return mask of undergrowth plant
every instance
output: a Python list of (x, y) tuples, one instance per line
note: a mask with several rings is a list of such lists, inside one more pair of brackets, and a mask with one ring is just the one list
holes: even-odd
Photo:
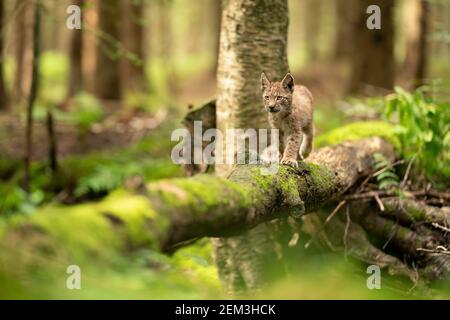
[(377, 170), (382, 170), (382, 172), (376, 176), (379, 190), (389, 190), (398, 189), (400, 184), (400, 180), (398, 176), (395, 171), (395, 168), (389, 160), (380, 153), (375, 153), (374, 158), (375, 162), (374, 167)]
[(395, 132), (399, 139), (401, 156), (409, 161), (416, 155), (414, 167), (419, 176), (443, 183), (448, 183), (450, 176), (450, 162), (449, 158), (450, 140), (450, 102), (438, 101), (428, 94), (428, 87), (422, 87), (411, 93), (407, 92), (399, 87), (395, 87), (395, 93), (386, 97), (385, 115), (388, 120), (393, 120), (396, 124)]

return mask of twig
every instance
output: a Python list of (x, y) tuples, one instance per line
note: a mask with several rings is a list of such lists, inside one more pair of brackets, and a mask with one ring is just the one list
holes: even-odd
[(380, 208), (380, 211), (384, 212), (385, 210), (385, 208), (378, 194), (375, 194), (374, 197), (377, 203)]
[(416, 191), (410, 191), (408, 192), (415, 196), (429, 196), (443, 199), (450, 200), (450, 193), (446, 192), (440, 192), (433, 190), (420, 190)]
[(348, 251), (347, 252), (348, 238), (348, 233), (350, 225), (351, 220), (350, 217), (350, 213), (349, 206), (347, 203), (346, 210), (346, 224), (345, 228), (343, 241), (344, 243), (345, 257), (347, 257)]
[(450, 229), (446, 227), (442, 226), (437, 223), (432, 223), (432, 225), (433, 227), (438, 228), (446, 232), (450, 232)]
[(378, 196), (394, 196), (395, 194), (391, 192), (383, 191), (368, 191), (370, 192), (352, 194), (344, 197), (344, 200), (357, 200), (367, 198), (372, 198)]
[(305, 244), (305, 248), (308, 248), (313, 241), (314, 241), (318, 234), (322, 232), (327, 224), (329, 223), (340, 209), (346, 202), (346, 200), (342, 200), (336, 207), (332, 212), (327, 218), (320, 228), (319, 231), (314, 234), (309, 241)]
[(398, 221), (397, 222), (392, 229), (391, 235), (389, 237), (382, 247), (383, 250), (385, 250), (385, 249), (389, 243), (395, 236), (398, 231), (399, 228)]
[(403, 160), (399, 160), (377, 171), (376, 171), (367, 177), (360, 185), (357, 191), (356, 191), (357, 193), (363, 190), (363, 187), (367, 184), (369, 180), (379, 175), (389, 169), (397, 165), (405, 163), (404, 162)]
[(450, 251), (448, 251), (444, 248), (445, 250), (434, 249), (418, 248), (415, 250), (420, 251), (430, 253), (437, 255), (450, 255)]
[(333, 211), (327, 218), (324, 223), (324, 226), (329, 223), (340, 209), (346, 202), (346, 200), (342, 200), (336, 207)]
[(411, 170), (412, 166), (413, 163), (417, 156), (417, 154), (415, 154), (411, 160), (409, 162), (407, 167), (406, 172), (402, 181), (400, 185), (400, 188), (404, 188), (405, 185)]

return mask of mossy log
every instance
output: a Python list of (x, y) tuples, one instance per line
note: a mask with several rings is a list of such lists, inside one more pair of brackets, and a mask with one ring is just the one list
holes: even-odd
[[(380, 210), (377, 204), (367, 205), (357, 208), (352, 207), (352, 215), (367, 233), (384, 241), (384, 247), (391, 244), (397, 250), (410, 260), (415, 262), (415, 267), (420, 275), (427, 279), (441, 279), (450, 280), (450, 252), (447, 247), (449, 242), (448, 230), (449, 216), (448, 208), (439, 208), (428, 206), (416, 201), (408, 199), (391, 198), (382, 200), (385, 207), (383, 211)], [(445, 232), (441, 232), (439, 228), (443, 228)]]
[(56, 259), (78, 260), (97, 258), (109, 259), (109, 254), (128, 252), (135, 248), (149, 248), (162, 251), (170, 251), (187, 241), (202, 237), (220, 237), (238, 234), (261, 223), (278, 217), (292, 215), (299, 216), (313, 211), (341, 195), (363, 175), (373, 170), (373, 153), (381, 153), (388, 159), (394, 159), (394, 149), (390, 144), (379, 138), (373, 138), (341, 144), (320, 149), (312, 154), (306, 163), (301, 163), (297, 169), (280, 165), (276, 174), (264, 175), (263, 166), (249, 165), (237, 166), (228, 179), (207, 175), (200, 175), (190, 178), (169, 179), (144, 185), (137, 189), (117, 191), (101, 202), (67, 207), (51, 206), (39, 210), (31, 216), (16, 216), (0, 223), (0, 269), (22, 268), (29, 264), (37, 266)]

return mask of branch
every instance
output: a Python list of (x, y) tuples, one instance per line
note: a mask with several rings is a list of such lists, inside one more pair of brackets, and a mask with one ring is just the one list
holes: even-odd
[[(228, 179), (207, 175), (198, 175), (194, 177), (163, 180), (143, 186), (138, 190), (126, 190), (118, 191), (99, 203), (65, 207), (50, 207), (42, 209), (31, 216), (20, 216), (0, 225), (0, 268), (9, 268), (13, 260), (18, 269), (24, 268), (28, 262), (38, 266), (48, 260), (44, 257), (69, 257), (76, 255), (80, 259), (94, 256), (108, 260), (108, 253), (126, 252), (138, 248), (152, 248), (156, 250), (169, 251), (179, 244), (200, 237), (220, 237), (234, 235), (269, 220), (293, 214), (297, 216), (311, 212), (340, 196), (363, 175), (373, 170), (373, 153), (381, 153), (388, 159), (394, 159), (394, 147), (377, 137), (369, 139), (322, 148), (310, 156), (308, 163), (300, 163), (298, 170), (281, 165), (275, 175), (262, 175), (261, 166), (249, 165), (238, 166)], [(29, 258), (29, 252), (38, 253), (35, 261)]]

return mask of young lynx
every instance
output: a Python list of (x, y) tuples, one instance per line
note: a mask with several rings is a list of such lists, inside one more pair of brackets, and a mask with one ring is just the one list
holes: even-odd
[(284, 77), (282, 81), (271, 82), (263, 72), (261, 76), (261, 87), (263, 95), (263, 100), (265, 109), (268, 113), (268, 118), (271, 128), (279, 129), (280, 139), (279, 148), (282, 164), (298, 167), (297, 158), (298, 153), (301, 159), (305, 159), (311, 153), (314, 132), (313, 123), (313, 98), (311, 93), (306, 87), (294, 84), (293, 76), (289, 73)]

